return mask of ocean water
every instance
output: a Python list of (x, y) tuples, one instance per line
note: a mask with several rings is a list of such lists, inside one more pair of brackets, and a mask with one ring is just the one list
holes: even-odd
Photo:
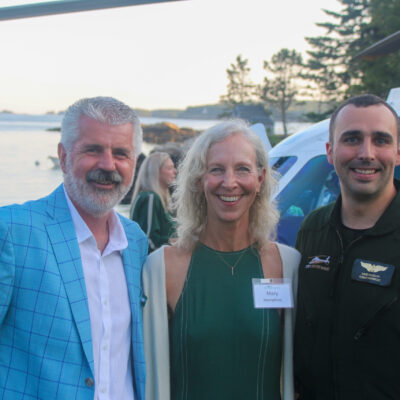
[[(60, 139), (60, 133), (46, 131), (46, 129), (60, 126), (61, 117), (57, 115), (31, 116), (24, 116), (0, 114), (0, 206), (16, 203), (20, 203), (47, 195), (59, 185), (63, 179), (60, 169), (53, 169), (54, 164), (49, 157), (57, 157), (57, 145)], [(172, 122), (181, 127), (188, 127), (201, 130), (208, 128), (218, 122), (214, 120), (189, 120), (169, 119), (168, 122)], [(141, 118), (143, 123), (148, 124), (164, 121), (166, 119), (150, 118)], [(147, 153), (152, 149), (153, 145), (145, 142), (142, 150)], [(298, 124), (291, 127), (293, 131), (301, 127), (305, 124)], [(119, 212), (127, 213), (126, 207), (120, 207)], [(279, 133), (279, 125), (277, 128)]]
[[(60, 133), (47, 131), (46, 128), (60, 127), (61, 117), (56, 115), (34, 116), (24, 116), (0, 114), (0, 206), (16, 203), (21, 203), (47, 195), (61, 183), (63, 179), (61, 170), (53, 168), (54, 164), (49, 157), (57, 157), (57, 145), (60, 140)], [(182, 127), (190, 127), (201, 130), (213, 125), (218, 121), (206, 120), (183, 120), (172, 119), (168, 121)], [(166, 119), (148, 118), (141, 118), (143, 123), (150, 124), (160, 122)], [(143, 152), (148, 154), (154, 145), (147, 143), (143, 143)]]

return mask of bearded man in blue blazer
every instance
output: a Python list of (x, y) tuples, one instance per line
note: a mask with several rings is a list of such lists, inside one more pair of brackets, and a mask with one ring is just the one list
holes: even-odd
[(148, 248), (146, 237), (135, 223), (115, 213), (113, 208), (131, 187), (136, 157), (140, 153), (142, 134), (139, 118), (132, 109), (114, 98), (99, 97), (79, 100), (69, 108), (64, 116), (58, 153), (65, 182), (47, 197), (20, 205), (13, 205), (0, 208), (0, 399), (59, 399), (144, 400), (145, 370), (142, 331), (142, 311), (141, 270)]

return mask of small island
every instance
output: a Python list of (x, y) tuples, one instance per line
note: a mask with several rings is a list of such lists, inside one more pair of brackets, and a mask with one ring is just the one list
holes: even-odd
[(144, 124), (142, 125), (143, 133), (143, 140), (150, 143), (160, 144), (164, 144), (168, 142), (177, 142), (181, 143), (188, 139), (192, 138), (198, 135), (200, 131), (185, 127), (181, 128), (174, 124), (169, 122), (160, 122), (162, 123), (150, 124), (148, 125)]

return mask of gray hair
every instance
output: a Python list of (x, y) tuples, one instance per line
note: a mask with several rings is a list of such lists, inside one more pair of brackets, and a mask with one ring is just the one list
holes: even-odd
[(279, 214), (275, 205), (270, 199), (276, 185), (276, 181), (273, 177), (268, 162), (267, 150), (261, 140), (249, 127), (243, 120), (236, 119), (220, 123), (204, 131), (194, 142), (179, 167), (176, 185), (176, 189), (173, 194), (173, 206), (176, 211), (177, 229), (178, 238), (176, 242), (176, 246), (189, 250), (193, 248), (207, 225), (207, 205), (204, 193), (199, 187), (199, 183), (206, 170), (208, 152), (212, 145), (222, 141), (226, 138), (235, 135), (243, 135), (252, 145), (255, 151), (257, 168), (260, 174), (265, 168), (266, 174), (259, 193), (250, 209), (250, 215), (249, 232), (251, 239), (257, 241), (259, 247), (263, 246), (275, 235)]
[(99, 122), (111, 125), (120, 125), (128, 123), (132, 123), (133, 127), (133, 143), (135, 158), (140, 154), (142, 143), (142, 130), (139, 118), (135, 111), (125, 104), (111, 97), (96, 97), (92, 98), (86, 98), (79, 100), (70, 106), (67, 110), (62, 121), (61, 132), (61, 142), (68, 152), (72, 149), (74, 143), (79, 136), (79, 124), (81, 116), (87, 116)]
[(160, 170), (165, 162), (170, 159), (170, 155), (165, 152), (155, 152), (148, 155), (143, 162), (140, 167), (134, 189), (132, 196), (132, 205), (140, 191), (151, 191), (157, 194), (160, 198), (163, 206), (165, 210), (168, 210), (170, 199), (169, 191), (161, 188), (159, 180)]

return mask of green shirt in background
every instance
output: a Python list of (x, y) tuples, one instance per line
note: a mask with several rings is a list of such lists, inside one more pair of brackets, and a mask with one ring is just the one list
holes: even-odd
[(156, 193), (149, 191), (143, 191), (138, 194), (132, 206), (130, 214), (130, 218), (138, 223), (149, 239), (149, 253), (160, 247), (164, 244), (168, 243), (170, 237), (174, 236), (175, 230), (173, 221), (169, 213), (165, 211), (160, 198)]

